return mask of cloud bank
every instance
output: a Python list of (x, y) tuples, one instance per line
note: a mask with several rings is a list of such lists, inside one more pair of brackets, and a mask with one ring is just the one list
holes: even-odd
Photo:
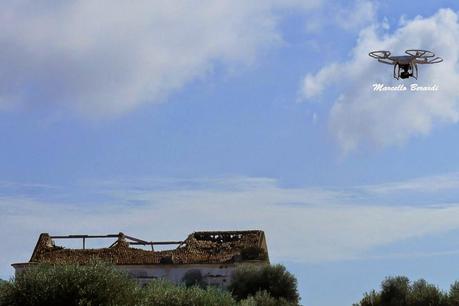
[[(339, 93), (331, 108), (329, 118), (329, 127), (344, 152), (352, 151), (360, 146), (372, 146), (381, 147), (401, 144), (411, 137), (428, 134), (437, 126), (455, 123), (459, 120), (459, 95), (457, 89), (459, 82), (458, 64), (459, 60), (459, 29), (458, 14), (450, 9), (441, 9), (433, 16), (426, 18), (419, 16), (412, 20), (402, 19), (398, 28), (391, 33), (386, 22), (367, 27), (361, 31), (355, 46), (348, 61), (340, 63), (334, 63), (326, 66), (315, 74), (307, 74), (302, 82), (301, 93), (304, 100), (315, 100), (331, 88), (337, 89)], [(430, 86), (437, 83), (441, 89), (437, 92), (374, 92), (371, 85), (375, 83), (383, 83), (389, 86), (394, 86), (403, 82), (409, 85), (414, 81), (397, 81), (392, 78), (392, 67), (380, 64), (367, 55), (371, 50), (389, 50), (394, 54), (402, 54), (404, 50), (415, 48), (432, 50), (444, 59), (443, 63), (432, 66), (420, 66), (420, 79), (416, 82), (421, 86)]]
[(158, 103), (169, 94), (192, 80), (206, 75), (216, 63), (250, 63), (259, 49), (279, 42), (281, 38), (276, 27), (281, 11), (293, 8), (302, 11), (307, 11), (321, 4), (321, 0), (257, 1), (150, 1), (142, 0), (133, 2), (119, 1), (66, 1), (58, 4), (47, 1), (40, 2), (23, 0), (0, 3), (0, 47), (0, 110), (16, 107), (31, 108), (47, 103), (64, 108), (76, 109), (87, 116), (115, 116), (128, 111), (143, 103)]
[[(459, 228), (459, 202), (437, 203), (438, 192), (444, 193), (458, 185), (458, 174), (376, 185), (341, 189), (307, 188), (290, 188), (280, 187), (277, 181), (272, 179), (243, 177), (199, 180), (142, 180), (114, 182), (92, 182), (81, 187), (80, 192), (90, 196), (90, 201), (56, 188), (52, 196), (29, 189), (38, 187), (25, 186), (30, 194), (19, 194), (17, 184), (11, 189), (5, 185), (1, 188), (0, 207), (0, 238), (7, 247), (2, 249), (0, 262), (2, 278), (11, 272), (9, 265), (13, 262), (28, 260), (39, 233), (48, 232), (53, 234), (116, 233), (120, 231), (151, 240), (181, 240), (191, 231), (206, 230), (262, 229), (267, 233), (269, 250), (273, 261), (294, 261), (304, 263), (314, 263), (371, 257), (373, 249), (411, 238), (421, 238), (427, 235), (439, 234)], [(413, 201), (382, 205), (377, 203), (386, 203), (385, 197), (401, 194), (411, 199), (410, 194), (417, 194), (430, 179), (446, 185), (429, 191), (431, 201), (422, 205)], [(429, 195), (424, 192), (423, 201)]]

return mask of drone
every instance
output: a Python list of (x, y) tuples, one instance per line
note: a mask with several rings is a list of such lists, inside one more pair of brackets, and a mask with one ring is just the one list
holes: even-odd
[(391, 56), (391, 52), (387, 51), (373, 51), (369, 53), (369, 56), (378, 60), (378, 62), (394, 66), (394, 78), (398, 80), (400, 79), (406, 79), (410, 77), (417, 79), (418, 77), (418, 64), (434, 64), (439, 63), (443, 61), (443, 59), (439, 57), (435, 57), (435, 53), (425, 50), (411, 49), (404, 52), (408, 55), (395, 56)]

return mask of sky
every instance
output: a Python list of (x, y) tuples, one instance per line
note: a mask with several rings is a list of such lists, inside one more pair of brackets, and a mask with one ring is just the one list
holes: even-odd
[[(0, 3), (0, 240), (0, 278), (12, 277), (11, 263), (28, 261), (40, 232), (55, 234), (104, 234), (121, 232), (148, 240), (179, 240), (198, 230), (262, 229), (266, 232), (271, 262), (284, 264), (297, 278), (304, 305), (326, 306), (349, 305), (360, 300), (364, 292), (378, 287), (385, 276), (405, 275), (414, 280), (422, 277), (446, 290), (458, 278), (459, 238), (459, 91), (459, 5), (456, 0), (420, 1), (320, 0), (186, 1), (68, 1), (64, 2), (19, 0)], [(393, 80), (391, 67), (373, 61), (367, 54), (374, 50), (389, 50), (395, 55), (414, 48), (433, 50), (445, 62), (421, 67), (419, 80)], [(436, 92), (373, 92), (373, 84), (439, 86)]]

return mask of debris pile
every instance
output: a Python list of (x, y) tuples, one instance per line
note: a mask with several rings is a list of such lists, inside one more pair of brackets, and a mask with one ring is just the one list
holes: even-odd
[(269, 261), (265, 238), (263, 231), (254, 230), (252, 231), (194, 232), (175, 249), (159, 251), (150, 251), (131, 247), (130, 243), (126, 241), (123, 233), (118, 234), (118, 240), (111, 246), (106, 248), (92, 249), (70, 249), (56, 246), (50, 234), (41, 234), (34, 251), (30, 262), (39, 262), (62, 263), (70, 262), (84, 264), (94, 259), (106, 261), (119, 265), (177, 264), (193, 264), (216, 263), (221, 264), (252, 260)]

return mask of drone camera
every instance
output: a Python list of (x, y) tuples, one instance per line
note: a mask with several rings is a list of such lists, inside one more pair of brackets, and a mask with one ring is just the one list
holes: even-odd
[(412, 71), (411, 65), (400, 65), (400, 68), (404, 71), (400, 72), (400, 78), (405, 79), (406, 79), (413, 75), (414, 74), (410, 73), (410, 69)]
[(400, 73), (400, 78), (405, 79), (409, 78), (409, 77), (413, 75), (409, 73), (410, 72), (404, 71)]

